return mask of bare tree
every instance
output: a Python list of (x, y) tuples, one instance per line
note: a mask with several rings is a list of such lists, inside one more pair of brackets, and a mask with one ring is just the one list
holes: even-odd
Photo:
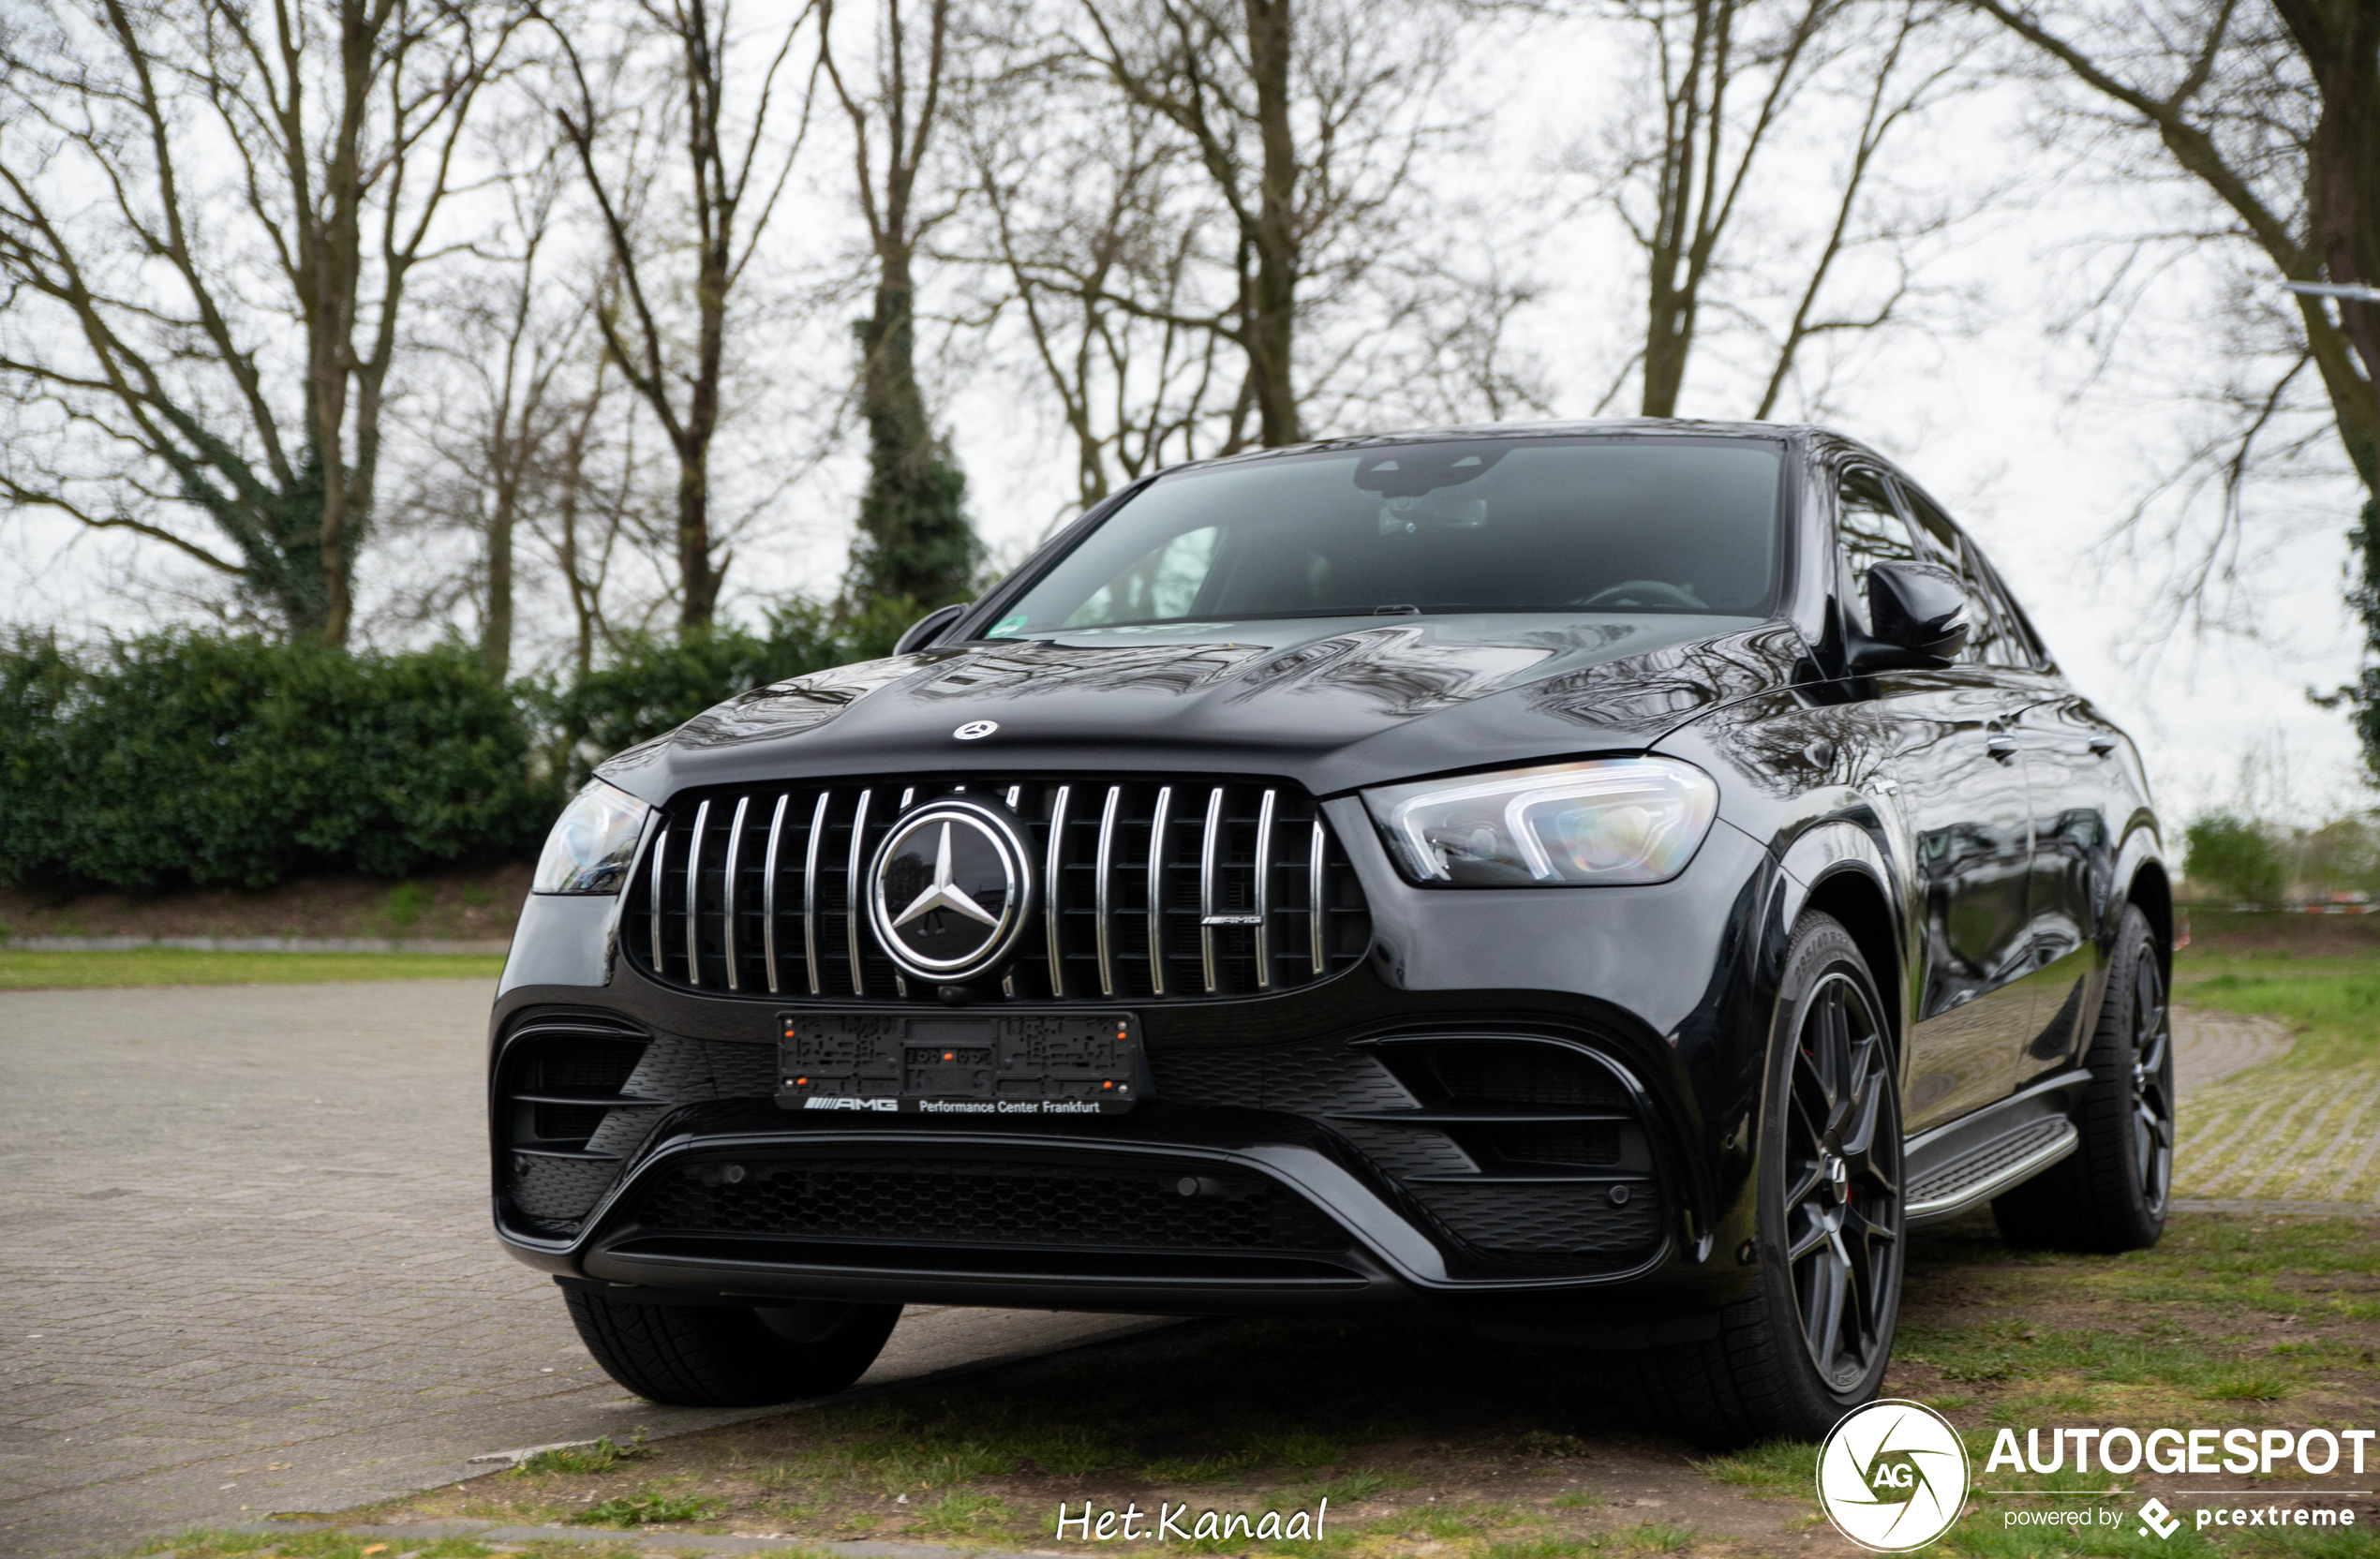
[[(1911, 247), (1990, 202), (1989, 191), (1971, 190), (1956, 200), (1882, 201), (1887, 141), (1966, 83), (1940, 0), (1894, 0), (1886, 6), (1853, 7), (1845, 0), (1623, 0), (1620, 15), (1643, 34), (1655, 101), (1625, 108), (1608, 157), (1586, 160), (1646, 263), (1643, 337), (1600, 401), (1607, 406), (1634, 378), (1643, 416), (1675, 416), (1697, 348), (1712, 331), (1706, 315), (1764, 341), (1754, 417), (1773, 416), (1807, 348), (1829, 336), (1882, 330), (1902, 321), (1913, 296)], [(1807, 230), (1762, 191), (1790, 173), (1797, 190), (1819, 184), (1825, 226)], [(1848, 262), (1867, 250), (1882, 255), (1886, 279), (1838, 304)]]
[[(2302, 353), (2286, 353), (2276, 392), (2309, 361), (2319, 376), (2344, 454), (2368, 494), (2380, 493), (2380, 399), (2373, 389), (2380, 355), (2380, 6), (2362, 0), (2183, 0), (2142, 6), (2070, 7), (2053, 22), (2004, 0), (1970, 0), (2057, 75), (2081, 87), (2126, 131), (2142, 156), (2198, 186), (2229, 219), (2224, 229), (2202, 235), (2254, 248), (2273, 280), (2346, 288), (2344, 294), (2300, 291), (2293, 306)], [(2251, 411), (2251, 427), (2269, 421)]]
[[(438, 461), (418, 476), (423, 487), (413, 507), (439, 527), (464, 523), (482, 543), (481, 565), (472, 580), (479, 600), (481, 659), (500, 676), (513, 663), (517, 594), (516, 540), (525, 517), (548, 501), (557, 477), (556, 447), (577, 438), (576, 459), (586, 458), (583, 408), (600, 403), (600, 390), (581, 393), (573, 381), (589, 367), (586, 347), (594, 307), (588, 290), (555, 275), (569, 263), (555, 253), (563, 243), (561, 201), (571, 174), (541, 118), (508, 125), (488, 149), (494, 165), (507, 171), (498, 182), (502, 224), (481, 244), (481, 263), (425, 302), (424, 350), (451, 365), (423, 418), (424, 441)], [(562, 480), (577, 481), (574, 460)]]
[(1418, 162), (1455, 127), (1434, 95), (1452, 56), (1450, 12), (1424, 1), (1362, 6), (1348, 0), (1079, 0), (1082, 22), (1070, 43), (1073, 54), (1104, 75), (1124, 100), (1158, 116), (1183, 139), (1221, 210), (1220, 237), (1205, 258), (1227, 280), (1202, 307), (1168, 306), (1121, 293), (1110, 301), (1149, 318), (1216, 334), (1239, 349), (1244, 368), (1225, 450), (1243, 445), (1253, 413), (1255, 441), (1269, 448), (1296, 442), (1306, 435), (1302, 405), (1319, 377), (1301, 359), (1300, 335), (1318, 299), (1351, 292), (1383, 247), (1382, 214), (1412, 183)]
[(1161, 464), (1196, 458), (1220, 448), (1228, 433), (1227, 414), (1243, 375), (1236, 349), (1213, 331), (1183, 322), (1195, 310), (1200, 242), (1214, 226), (1217, 209), (1190, 150), (1151, 109), (1116, 101), (1104, 85), (1029, 57), (971, 95), (965, 126), (975, 193), (965, 230), (944, 252), (978, 277), (974, 322), (995, 342), (991, 360), (1013, 369), (1028, 392), (1049, 396), (1073, 450), (1077, 508), (1087, 508)]
[[(806, 3), (773, 37), (776, 42), (756, 72), (738, 69), (744, 45), (730, 0), (638, 0), (628, 20), (612, 33), (600, 34), (589, 18), (542, 12), (558, 52), (555, 115), (598, 213), (604, 244), (618, 278), (617, 303), (598, 314), (597, 326), (614, 365), (658, 423), (677, 460), (675, 546), (681, 627), (709, 624), (731, 560), (712, 516), (711, 460), (729, 371), (729, 319), (794, 166), (808, 122), (807, 91), (790, 137), (780, 126), (779, 80), (813, 7)], [(663, 161), (683, 157), (685, 183), (662, 187)]]
[(292, 0), (262, 11), (233, 0), (100, 0), (95, 7), (35, 0), (0, 29), (0, 362), (14, 422), (0, 466), (0, 497), (160, 542), (265, 602), (290, 630), (341, 644), (351, 627), (356, 557), (370, 528), (407, 291), (449, 200), (459, 136), (510, 33), (505, 12), (463, 0)]
[[(1848, 98), (1858, 106), (1858, 120), (1835, 175), (1832, 219), (1804, 268), (1791, 316), (1775, 337), (1771, 367), (1753, 418), (1763, 421), (1775, 414), (1783, 392), (1801, 365), (1803, 349), (1827, 336), (1883, 331), (1897, 321), (1913, 292), (1911, 245), (1999, 201), (2001, 190), (1971, 189), (1960, 202), (1939, 201), (1879, 217), (1876, 211), (1886, 142), (1897, 130), (1968, 83), (1959, 69), (1961, 51), (1939, 46), (1944, 8), (1931, 0), (1899, 0), (1888, 27), (1863, 29), (1865, 46), (1851, 55), (1859, 65), (1849, 78)], [(1867, 248), (1884, 251), (1895, 278), (1882, 293), (1847, 310), (1822, 307), (1846, 261)]]
[(858, 405), (869, 434), (870, 468), (855, 540), (848, 588), (859, 602), (902, 598), (925, 607), (964, 599), (970, 594), (979, 549), (964, 511), (965, 480), (933, 425), (916, 370), (916, 260), (921, 244), (950, 209), (919, 210), (920, 184), (949, 108), (952, 17), (948, 0), (929, 0), (906, 9), (902, 0), (877, 0), (872, 92), (856, 93), (833, 54), (832, 0), (821, 0), (820, 60), (848, 120), (853, 141), (857, 203), (867, 227), (872, 263), (872, 310), (856, 328), (862, 353)]
[[(1443, 424), (1555, 415), (1555, 394), (1546, 356), (1527, 341), (1525, 320), (1545, 299), (1546, 288), (1505, 245), (1480, 254), (1466, 245), (1447, 245), (1438, 252), (1400, 257), (1384, 266), (1394, 284), (1376, 289), (1380, 312), (1364, 334), (1372, 357), (1333, 409), (1333, 422), (1349, 423), (1359, 407), (1391, 423)], [(1457, 206), (1448, 226), (1458, 232), (1496, 231), (1517, 237), (1523, 223), (1510, 212), (1465, 211)]]
[(2173, 296), (2176, 261), (2208, 262), (2221, 301), (2193, 333), (2213, 349), (2217, 383), (2193, 386), (2197, 425), (2173, 467), (2109, 536), (2111, 548), (2154, 557), (2166, 572), (2152, 645), (2175, 630), (2263, 631), (2251, 575), (2259, 552), (2250, 498), (2343, 461), (2363, 490), (2361, 522), (2350, 531), (2349, 605), (2364, 626), (2365, 665), (2356, 682), (2316, 701), (2349, 707), (2370, 773), (2380, 777), (2380, 7), (2370, 0), (2158, 0), (2073, 4), (2052, 17), (2007, 0), (1968, 0), (2018, 47), (2023, 67), (2051, 91), (2054, 126), (2096, 154), (2124, 185), (2180, 193), (2180, 215), (2114, 242), (2114, 273), (2093, 303), (2108, 350), (2154, 287)]

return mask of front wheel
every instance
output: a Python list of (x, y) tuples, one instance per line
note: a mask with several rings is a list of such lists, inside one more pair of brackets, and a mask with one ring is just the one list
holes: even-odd
[(901, 1312), (900, 1305), (812, 1300), (760, 1308), (625, 1302), (573, 1287), (565, 1293), (571, 1316), (588, 1351), (613, 1379), (631, 1391), (659, 1404), (695, 1407), (758, 1406), (837, 1393), (855, 1382), (879, 1355)]
[(1763, 1090), (1757, 1165), (1758, 1277), (1753, 1294), (1722, 1313), (1718, 1334), (1711, 1340), (1655, 1349), (1643, 1356), (1650, 1407), (1679, 1434), (1718, 1449), (1771, 1438), (1818, 1439), (1849, 1410), (1875, 1398), (1888, 1362), (1903, 1280), (1901, 1129), (1885, 1009), (1858, 945), (1833, 917), (1812, 912), (1799, 921), (1788, 952)]

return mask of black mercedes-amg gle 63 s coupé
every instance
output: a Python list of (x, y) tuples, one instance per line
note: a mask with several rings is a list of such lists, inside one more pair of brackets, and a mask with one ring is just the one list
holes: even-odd
[(1970, 537), (1890, 461), (1818, 427), (1639, 422), (1460, 429), (1339, 440), (1172, 468), (1102, 502), (978, 601), (924, 617), (890, 657), (756, 689), (604, 764), (554, 828), (491, 1018), (494, 1217), (512, 1252), (553, 1275), (593, 1357), (628, 1388), (662, 1403), (760, 1403), (841, 1389), (869, 1365), (907, 1301), (1190, 1314), (1421, 1312), (1527, 1338), (1605, 1349), (1675, 1428), (1710, 1444), (1819, 1433), (1876, 1392), (1893, 1340), (1910, 1229), (1990, 1202), (2012, 1240), (2114, 1251), (2159, 1238), (2173, 1156), (2169, 883), (2135, 748), (2068, 680)]

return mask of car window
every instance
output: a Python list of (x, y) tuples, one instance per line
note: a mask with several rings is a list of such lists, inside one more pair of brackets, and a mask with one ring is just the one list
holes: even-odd
[(1341, 448), (1194, 468), (1158, 479), (1074, 546), (987, 631), (996, 639), (1078, 629), (1138, 629), (1172, 623), (1389, 613), (1541, 612), (1766, 616), (1774, 610), (1781, 526), (1782, 449), (1771, 439), (1665, 438), (1492, 438)]
[(1842, 563), (1849, 575), (1850, 609), (1864, 631), (1872, 627), (1867, 618), (1866, 588), (1869, 570), (1880, 561), (1914, 561), (1918, 557), (1911, 530), (1899, 513), (1880, 474), (1863, 467), (1845, 471), (1838, 485), (1837, 529)]
[(1188, 616), (1212, 572), (1222, 530), (1210, 525), (1180, 534), (1152, 549), (1094, 591), (1067, 617), (1065, 626), (1077, 627), (1179, 618)]
[(1996, 646), (2002, 657), (1989, 663), (2030, 668), (2046, 664), (2047, 656), (2022, 613), (2016, 609), (2004, 583), (1978, 550), (1971, 537), (1963, 538), (1969, 563), (1993, 604), (2001, 631)]
[(1967, 647), (1957, 659), (1959, 663), (2023, 668), (2030, 663), (2031, 656), (2012, 629), (2012, 616), (1998, 600), (1986, 572), (1977, 566), (1970, 544), (1939, 509), (1922, 495), (1903, 485), (1902, 490), (1926, 558), (1956, 572), (1967, 589), (1972, 628)]

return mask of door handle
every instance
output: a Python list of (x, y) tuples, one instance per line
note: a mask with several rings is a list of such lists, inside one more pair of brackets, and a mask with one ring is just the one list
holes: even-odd
[(1987, 737), (1985, 746), (1986, 752), (1996, 760), (2004, 762), (2016, 754), (2017, 750), (2017, 744), (2015, 738), (2004, 735), (1992, 735)]
[(2115, 750), (2117, 744), (2114, 737), (2102, 735), (2093, 737), (2088, 743), (2090, 750), (2096, 756), (2105, 759)]

